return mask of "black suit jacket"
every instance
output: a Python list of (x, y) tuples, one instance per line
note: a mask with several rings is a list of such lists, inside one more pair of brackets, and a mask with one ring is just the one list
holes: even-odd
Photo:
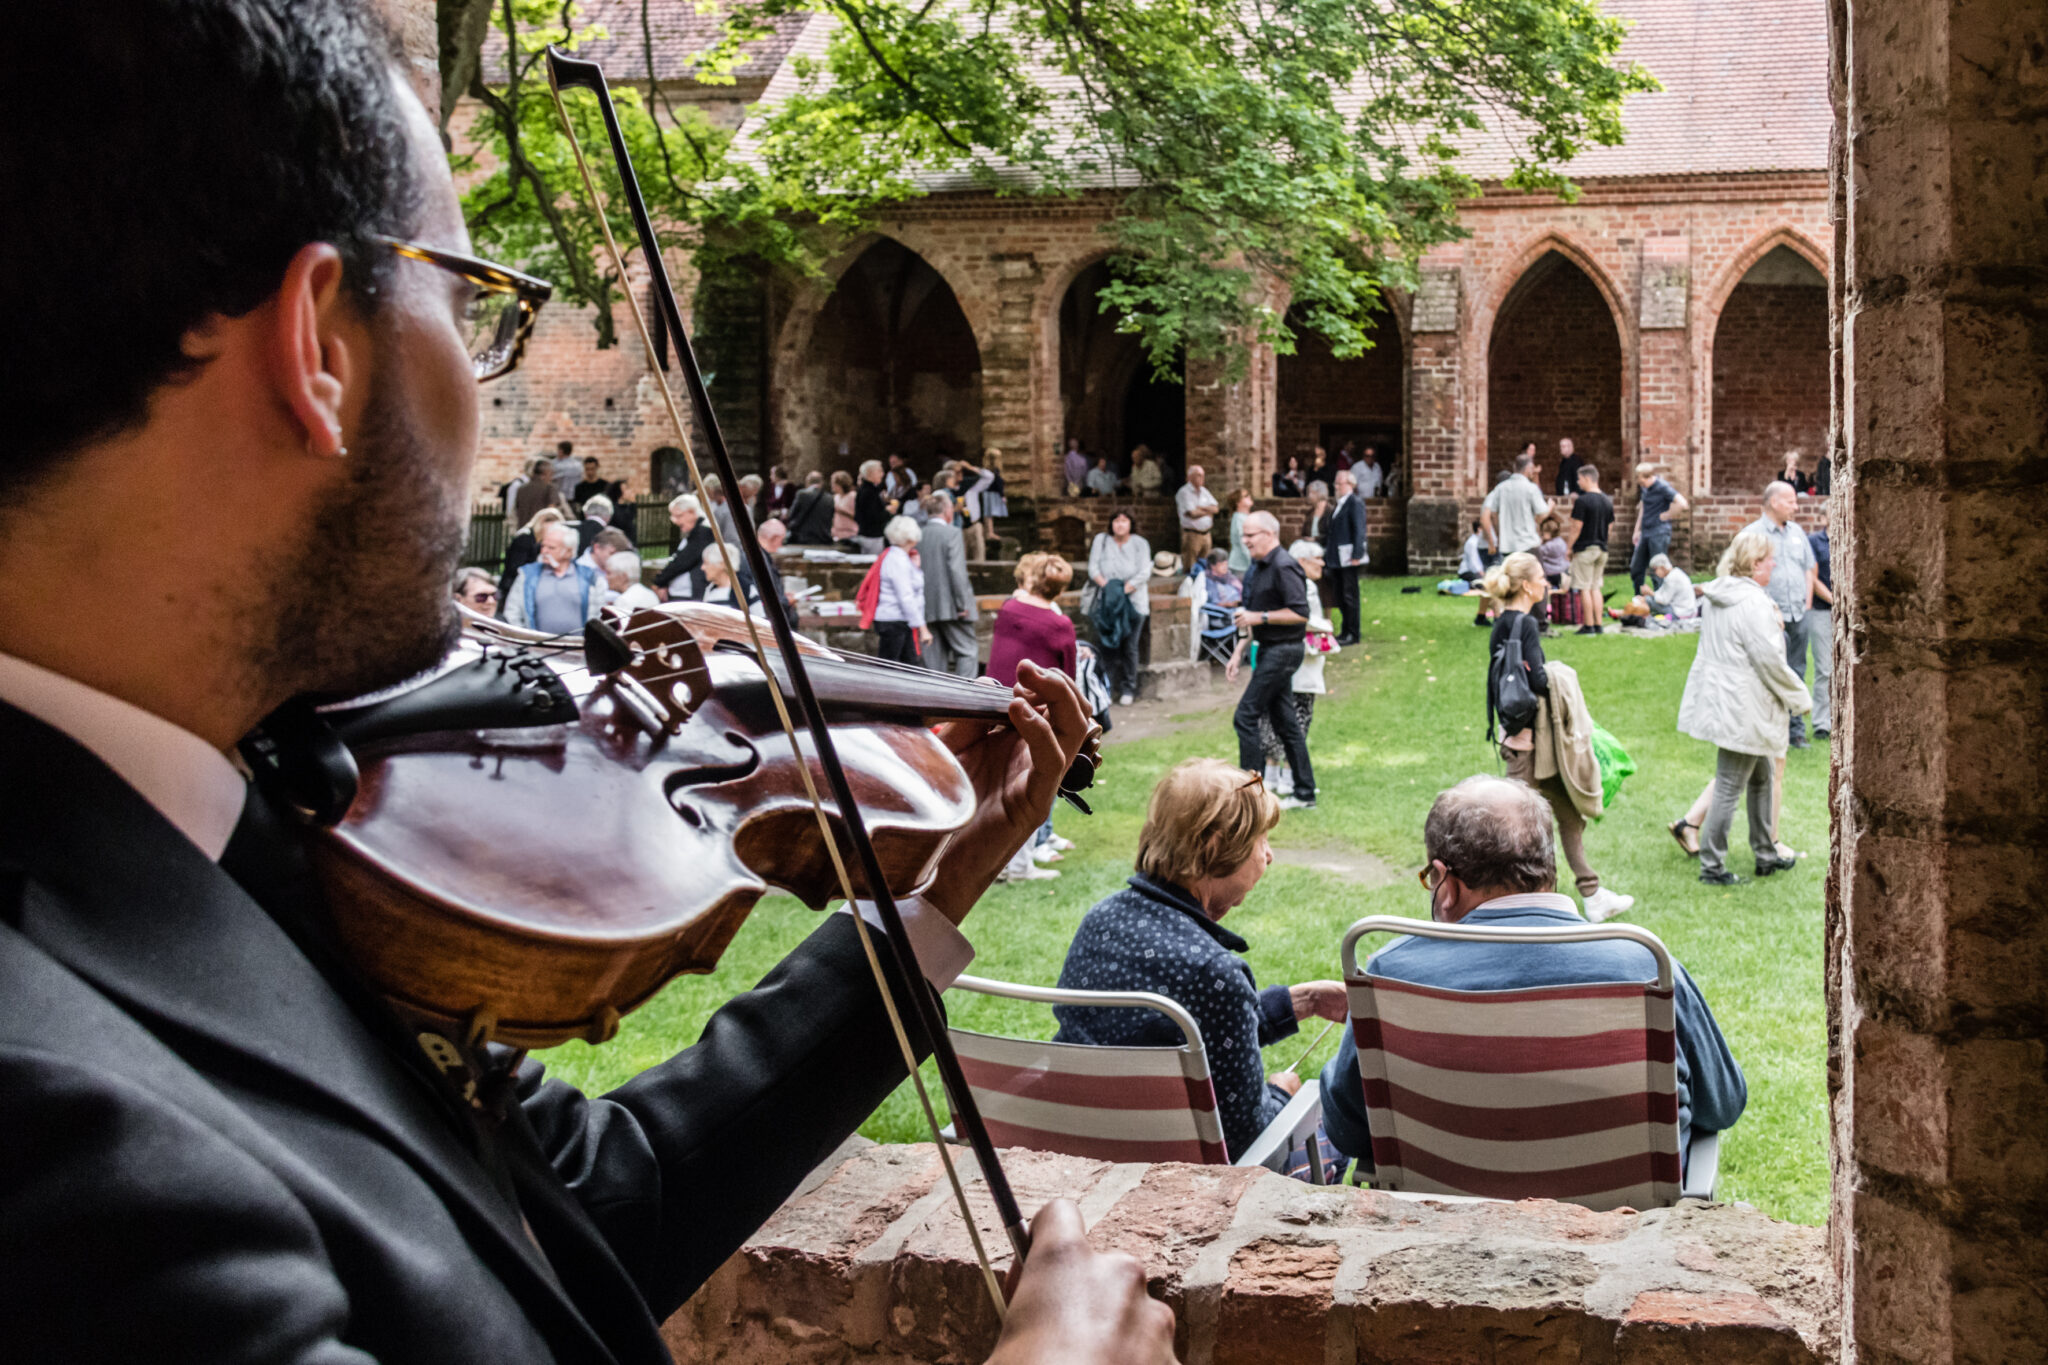
[[(1328, 570), (1361, 569), (1366, 563), (1366, 513), (1363, 501), (1355, 492), (1334, 504), (1326, 522), (1322, 541), (1325, 552), (1325, 565)], [(1349, 565), (1344, 564), (1339, 546), (1349, 546), (1351, 550)]]
[(807, 487), (797, 494), (791, 510), (789, 523), (790, 541), (794, 543), (822, 545), (832, 543), (831, 530), (834, 510), (829, 491), (821, 487)]
[(0, 709), (0, 941), (0, 1310), (12, 1359), (76, 1362), (492, 1362), (667, 1360), (657, 1327), (904, 1076), (848, 916), (832, 916), (758, 987), (718, 1012), (696, 1045), (602, 1098), (586, 1097), (526, 1065), (508, 1122), (487, 1133), (442, 1094), (396, 1019), (321, 946), (321, 922), (294, 834), (256, 799), (221, 864), (213, 863), (85, 749), (10, 706)]

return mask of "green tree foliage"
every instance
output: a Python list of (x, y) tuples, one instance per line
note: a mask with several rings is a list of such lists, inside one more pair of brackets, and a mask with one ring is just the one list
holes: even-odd
[[(1296, 319), (1328, 338), (1339, 356), (1361, 351), (1383, 287), (1408, 283), (1422, 253), (1459, 235), (1454, 206), (1478, 188), (1461, 157), (1483, 133), (1510, 150), (1510, 187), (1573, 193), (1562, 166), (1587, 145), (1620, 142), (1623, 97), (1656, 87), (1649, 74), (1615, 59), (1624, 28), (1589, 0), (740, 0), (723, 10), (723, 38), (698, 58), (698, 79), (724, 80), (775, 21), (813, 14), (834, 25), (823, 58), (800, 60), (794, 96), (753, 112), (738, 140), (661, 96), (642, 0), (640, 71), (613, 70), (626, 127), (655, 216), (695, 248), (803, 270), (886, 207), (922, 195), (936, 176), (1010, 195), (1064, 195), (1109, 189), (1113, 284), (1103, 295), (1162, 371), (1180, 354), (1240, 364), (1248, 338), (1292, 350), (1292, 329), (1272, 282), (1282, 282)], [(549, 40), (571, 45), (593, 35), (573, 2), (493, 0), (509, 66), (456, 65), (484, 104), (475, 135), (498, 167), (466, 201), (480, 241), (560, 280), (575, 301), (606, 302), (617, 283), (593, 262), (596, 233), (534, 60)], [(442, 0), (445, 35), (456, 17), (481, 0)]]

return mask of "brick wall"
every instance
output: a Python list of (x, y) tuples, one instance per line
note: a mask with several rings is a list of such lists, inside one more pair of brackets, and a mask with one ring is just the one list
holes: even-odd
[(646, 362), (627, 311), (616, 307), (619, 343), (599, 351), (589, 309), (543, 308), (521, 367), (481, 388), (481, 438), (476, 475), (478, 487), (493, 492), (534, 456), (553, 453), (557, 440), (572, 440), (578, 456), (596, 455), (611, 478), (629, 473), (643, 492), (649, 475), (648, 457), (655, 446), (669, 444), (665, 415), (656, 422), (658, 397), (643, 411), (641, 388)]
[(1325, 427), (1338, 428), (1330, 433), (1336, 440), (1354, 434), (1383, 443), (1386, 462), (1398, 461), (1403, 444), (1405, 368), (1399, 329), (1387, 314), (1381, 313), (1373, 330), (1374, 347), (1356, 359), (1335, 359), (1327, 342), (1312, 332), (1300, 335), (1296, 354), (1279, 356), (1276, 362), (1276, 445), (1280, 462), (1321, 441)]
[(1535, 440), (1547, 473), (1554, 473), (1559, 438), (1573, 439), (1579, 454), (1598, 463), (1607, 482), (1613, 483), (1622, 459), (1622, 351), (1611, 310), (1592, 280), (1563, 257), (1553, 254), (1539, 261), (1503, 308), (1494, 324), (1488, 370), (1487, 486), (1496, 472), (1509, 468), (1523, 441)]
[[(1095, 1246), (1138, 1258), (1156, 1295), (1175, 1311), (1177, 1357), (1210, 1365), (1364, 1365), (1493, 1365), (1504, 1360), (1799, 1365), (1836, 1359), (1833, 1294), (1821, 1229), (1779, 1224), (1736, 1204), (1598, 1214), (1552, 1201), (1451, 1205), (1413, 1201), (1355, 1188), (1313, 1188), (1260, 1169), (1123, 1165), (1016, 1150), (1004, 1154), (1005, 1170), (1027, 1210), (1056, 1195), (1077, 1200)], [(663, 1329), (683, 1365), (872, 1365), (985, 1360), (999, 1330), (956, 1210), (929, 1146), (869, 1146), (842, 1160), (772, 1218)], [(990, 1251), (1005, 1247), (981, 1183), (970, 1178), (969, 1193)]]
[(1828, 326), (1826, 290), (1813, 287), (1743, 284), (1734, 289), (1721, 311), (1713, 341), (1712, 424), (1713, 457), (1712, 486), (1718, 492), (1756, 494), (1782, 470), (1784, 453), (1793, 447), (1805, 450), (1804, 467), (1810, 471), (1826, 446), (1829, 419)]
[[(1419, 320), (1406, 345), (1387, 344), (1358, 362), (1334, 362), (1308, 337), (1299, 357), (1254, 353), (1244, 378), (1233, 383), (1198, 365), (1181, 395), (1182, 445), (1209, 468), (1211, 486), (1264, 485), (1277, 453), (1312, 438), (1322, 421), (1369, 420), (1405, 427), (1410, 491), (1425, 504), (1408, 518), (1416, 565), (1447, 568), (1462, 537), (1461, 509), (1491, 485), (1485, 465), (1501, 466), (1523, 435), (1539, 438), (1548, 464), (1563, 434), (1597, 456), (1610, 489), (1638, 449), (1662, 462), (1679, 488), (1730, 486), (1714, 475), (1713, 345), (1726, 309), (1739, 335), (1749, 296), (1736, 285), (1749, 266), (1779, 245), (1826, 265), (1825, 183), (1816, 173), (1588, 181), (1576, 203), (1492, 189), (1460, 209), (1470, 237), (1431, 253), (1409, 308)], [(885, 237), (935, 272), (959, 310), (928, 336), (941, 351), (920, 398), (919, 441), (1000, 446), (1014, 494), (1056, 494), (1058, 455), (1070, 426), (1100, 449), (1125, 447), (1124, 404), (1137, 368), (1127, 340), (1064, 359), (1087, 378), (1080, 408), (1062, 371), (1064, 347), (1080, 344), (1088, 272), (1103, 257), (1111, 199), (1095, 192), (1047, 202), (973, 194), (948, 195), (904, 206), (817, 280), (775, 284), (764, 312), (766, 375), (761, 442), (765, 458), (837, 467), (837, 429), (879, 425), (853, 361), (867, 357), (874, 328), (838, 317), (831, 282)], [(526, 368), (488, 393), (512, 404), (488, 422), (485, 476), (502, 482), (521, 455), (551, 443), (555, 429), (644, 466), (648, 451), (667, 442), (659, 409), (638, 391), (633, 347), (592, 355), (587, 321), (559, 307), (548, 311)], [(721, 411), (737, 432), (754, 430), (750, 394), (732, 394), (723, 341), (708, 334), (705, 348), (720, 355)], [(948, 362), (979, 358), (972, 392)]]

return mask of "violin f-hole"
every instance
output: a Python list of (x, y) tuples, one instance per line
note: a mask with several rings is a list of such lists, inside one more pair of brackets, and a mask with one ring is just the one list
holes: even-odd
[(686, 797), (691, 788), (711, 787), (751, 776), (760, 766), (760, 754), (751, 742), (737, 732), (728, 730), (723, 736), (725, 742), (742, 752), (733, 762), (726, 764), (700, 762), (668, 773), (663, 779), (663, 792), (675, 812), (694, 828), (703, 828), (706, 823), (705, 816)]

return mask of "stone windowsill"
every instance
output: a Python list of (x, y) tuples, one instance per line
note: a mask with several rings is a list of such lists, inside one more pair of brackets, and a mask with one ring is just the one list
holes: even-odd
[[(1249, 1365), (1253, 1362), (1334, 1362), (1671, 1361), (1787, 1365), (1836, 1359), (1835, 1295), (1822, 1229), (1778, 1223), (1745, 1206), (1688, 1204), (1672, 1210), (1596, 1212), (1550, 1201), (1442, 1205), (1352, 1188), (1317, 1189), (1256, 1169), (1129, 1165), (1014, 1150), (1004, 1164), (1027, 1210), (1058, 1194), (1078, 1200), (1096, 1246), (1135, 1255), (1178, 1320), (1178, 1355), (1190, 1365)], [(933, 1151), (928, 1145), (862, 1146), (788, 1204), (664, 1328), (679, 1362), (970, 1362), (985, 1359), (998, 1329)], [(979, 1182), (971, 1185), (986, 1246), (1008, 1253)]]

